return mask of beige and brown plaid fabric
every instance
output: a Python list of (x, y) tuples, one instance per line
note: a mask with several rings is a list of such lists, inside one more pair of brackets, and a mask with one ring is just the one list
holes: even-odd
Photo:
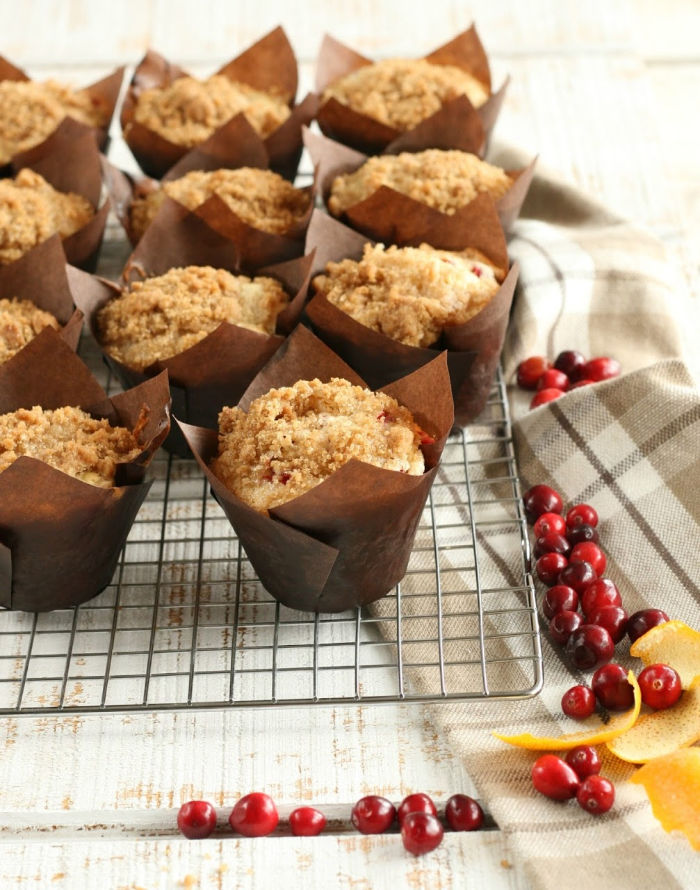
[[(506, 377), (511, 382), (518, 361), (530, 354), (556, 355), (561, 349), (576, 348), (589, 355), (614, 355), (624, 364), (621, 378), (575, 391), (532, 412), (526, 410), (531, 395), (511, 390), (519, 468), (524, 487), (541, 481), (556, 486), (567, 502), (589, 502), (599, 511), (601, 541), (608, 555), (607, 575), (617, 582), (629, 612), (654, 605), (700, 629), (700, 397), (682, 360), (674, 302), (677, 282), (662, 245), (643, 231), (615, 217), (552, 178), (540, 175), (535, 181), (522, 218), (516, 225), (510, 247), (523, 269), (504, 355)], [(566, 688), (587, 678), (571, 669), (558, 646), (550, 644), (543, 621), (545, 689), (537, 698), (516, 702), (490, 702), (435, 708), (435, 719), (463, 753), (467, 769), (522, 864), (533, 888), (670, 887), (698, 886), (698, 855), (683, 836), (667, 836), (653, 817), (644, 791), (627, 781), (635, 768), (614, 760), (603, 747), (603, 773), (616, 783), (617, 801), (610, 813), (595, 819), (572, 802), (558, 804), (537, 794), (531, 787), (530, 768), (538, 754), (512, 749), (492, 737), (491, 730), (558, 734), (572, 727), (561, 712), (560, 699)], [(619, 645), (619, 661), (639, 670), (639, 663), (624, 656), (625, 643)], [(515, 554), (493, 554), (503, 562), (517, 558)]]

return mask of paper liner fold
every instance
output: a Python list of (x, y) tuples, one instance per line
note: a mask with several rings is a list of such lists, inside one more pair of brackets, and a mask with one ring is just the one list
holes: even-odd
[[(469, 209), (473, 201), (451, 214), (447, 214), (399, 192), (388, 186), (382, 186), (367, 198), (347, 208), (339, 218), (375, 240), (394, 244), (393, 232), (405, 229), (409, 221), (416, 217), (415, 225), (427, 233), (436, 232), (443, 243), (450, 240), (448, 234), (454, 227), (456, 239), (464, 225), (463, 217), (471, 218)], [(304, 143), (315, 166), (318, 186), (326, 206), (333, 182), (337, 176), (355, 172), (368, 160), (368, 156), (304, 128)], [(536, 158), (527, 167), (517, 170), (505, 171), (512, 181), (512, 185), (502, 197), (494, 201), (502, 227), (507, 229), (518, 216), (533, 177)], [(425, 239), (433, 243), (426, 234)]]
[[(445, 328), (442, 337), (430, 348), (408, 346), (366, 327), (332, 304), (322, 294), (312, 295), (305, 309), (305, 316), (316, 334), (327, 343), (374, 388), (383, 386), (409, 372), (420, 368), (446, 349), (454, 404), (455, 422), (460, 425), (468, 424), (481, 412), (488, 398), (501, 351), (518, 274), (517, 262), (511, 268), (495, 295), (481, 311), (466, 323)], [(327, 262), (348, 258), (360, 260), (367, 238), (317, 210), (312, 217), (307, 236), (307, 250), (315, 250), (312, 275), (323, 271)], [(488, 229), (475, 228), (475, 241), (451, 245), (435, 245), (449, 249), (463, 249), (468, 246), (476, 247), (492, 259), (499, 253), (499, 239), (487, 240)], [(409, 243), (416, 244), (424, 239), (416, 238)], [(480, 196), (492, 203), (487, 196)]]
[[(297, 65), (293, 50), (282, 28), (277, 27), (220, 69), (217, 73), (280, 97), (290, 105), (291, 115), (280, 127), (263, 139), (251, 128), (259, 150), (264, 152), (271, 168), (290, 179), (294, 178), (302, 150), (301, 126), (310, 122), (316, 113), (317, 101), (315, 96), (309, 94), (299, 105), (293, 105), (297, 87)], [(189, 153), (189, 149), (172, 142), (134, 120), (136, 102), (140, 93), (149, 88), (169, 86), (173, 81), (188, 74), (184, 70), (150, 49), (136, 68), (122, 105), (121, 122), (125, 139), (141, 168), (149, 176), (159, 178)], [(230, 134), (219, 142), (220, 150), (236, 148)], [(228, 124), (224, 124), (210, 139), (216, 136)]]
[[(194, 346), (173, 357), (157, 361), (142, 371), (128, 367), (103, 351), (105, 361), (125, 387), (133, 386), (163, 371), (168, 370), (174, 413), (187, 422), (205, 426), (216, 425), (219, 411), (227, 400), (237, 401), (258, 371), (276, 351), (300, 318), (307, 295), (313, 257), (308, 256), (260, 268), (255, 274), (276, 277), (290, 295), (290, 302), (278, 316), (275, 334), (270, 336), (225, 322)], [(196, 215), (188, 213), (181, 217), (167, 220), (159, 215), (128, 261), (123, 276), (126, 282), (161, 275), (174, 266), (207, 265), (238, 273), (238, 256), (230, 241), (212, 230)], [(99, 345), (96, 317), (99, 309), (107, 302), (120, 294), (120, 288), (109, 281), (69, 268), (68, 278), (75, 303), (84, 312), (90, 331)], [(189, 456), (189, 447), (174, 426), (165, 444), (166, 449), (181, 456)]]
[(0, 474), (0, 607), (30, 611), (43, 611), (74, 606), (96, 595), (110, 582), (128, 532), (151, 484), (143, 481), (146, 467), (169, 430), (169, 395), (166, 373), (142, 386), (109, 399), (83, 363), (51, 328), (44, 330), (19, 355), (19, 361), (0, 366), (0, 414), (39, 404), (47, 410), (68, 405), (79, 406), (93, 415), (134, 429), (145, 406), (148, 413), (145, 424), (138, 436), (143, 448), (135, 460), (118, 465), (114, 488), (104, 489), (84, 483), (34, 458), (22, 456)]
[[(415, 151), (427, 148), (458, 148), (481, 155), (500, 111), (507, 82), (496, 93), (492, 93), (489, 63), (474, 25), (424, 57), (428, 62), (459, 67), (471, 74), (489, 89), (490, 97), (480, 108), (475, 108), (465, 96), (444, 104), (440, 110), (405, 133), (350, 108), (334, 98), (320, 102), (317, 118), (321, 130), (329, 137), (370, 154), (383, 152), (394, 153), (403, 150)], [(318, 55), (315, 86), (319, 96), (334, 81), (362, 67), (373, 63), (371, 59), (358, 53), (329, 35), (325, 35)]]
[[(230, 492), (208, 467), (217, 450), (217, 432), (181, 424), (182, 430), (264, 586), (274, 597), (289, 607), (311, 611), (336, 612), (366, 604), (386, 594), (405, 574), (414, 537), (452, 420), (452, 403), (444, 354), (386, 390), (400, 402), (412, 410), (417, 421), (436, 439), (434, 445), (424, 446), (426, 472), (419, 477), (388, 471), (353, 460), (313, 489), (262, 516)], [(316, 377), (325, 382), (338, 375), (362, 386), (361, 378), (305, 327), (299, 327), (267, 366), (257, 376), (239, 403), (244, 410), (255, 397), (273, 388)]]

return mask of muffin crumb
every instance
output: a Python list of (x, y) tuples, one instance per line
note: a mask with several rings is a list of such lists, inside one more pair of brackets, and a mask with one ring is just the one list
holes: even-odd
[(0, 298), (0, 363), (5, 362), (18, 352), (25, 346), (46, 327), (51, 327), (57, 330), (60, 326), (58, 320), (50, 313), (39, 308), (31, 300), (19, 300), (15, 298)]

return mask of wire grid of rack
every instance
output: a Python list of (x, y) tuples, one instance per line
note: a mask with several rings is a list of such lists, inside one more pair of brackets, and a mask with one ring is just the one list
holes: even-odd
[[(449, 438), (439, 472), (424, 511), (405, 578), (387, 597), (368, 607), (340, 614), (302, 613), (280, 605), (264, 590), (195, 462), (160, 454), (152, 463), (153, 486), (127, 540), (113, 581), (99, 596), (77, 608), (36, 614), (0, 610), (0, 714), (6, 715), (190, 709), (253, 706), (456, 700), (489, 697), (526, 697), (540, 691), (542, 663), (526, 524), (521, 505), (505, 388), (499, 375), (485, 411), (476, 423)], [(89, 342), (80, 351), (108, 388), (112, 385)]]

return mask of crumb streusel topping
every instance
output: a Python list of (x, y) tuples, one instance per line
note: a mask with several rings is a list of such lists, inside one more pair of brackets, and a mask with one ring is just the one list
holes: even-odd
[(5, 362), (25, 346), (46, 327), (59, 328), (59, 322), (52, 314), (39, 308), (31, 300), (25, 300), (1, 298), (0, 303), (0, 363)]

